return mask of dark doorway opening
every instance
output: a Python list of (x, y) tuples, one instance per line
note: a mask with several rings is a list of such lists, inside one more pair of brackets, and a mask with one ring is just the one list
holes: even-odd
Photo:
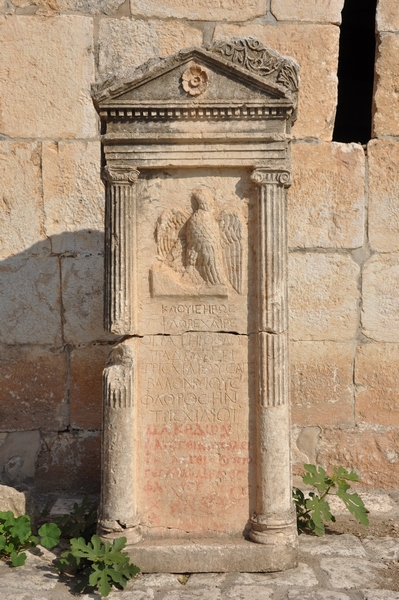
[(375, 29), (376, 7), (377, 0), (345, 0), (342, 16), (339, 53), (338, 78), (338, 101), (333, 140), (340, 142), (359, 142), (363, 144), (367, 143), (371, 137), (372, 105), (375, 53)]

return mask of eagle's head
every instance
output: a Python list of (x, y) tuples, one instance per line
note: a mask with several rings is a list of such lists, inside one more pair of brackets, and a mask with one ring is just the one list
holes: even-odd
[(194, 202), (198, 205), (198, 210), (212, 211), (214, 207), (214, 201), (213, 196), (210, 190), (204, 187), (200, 187), (193, 190), (191, 197)]

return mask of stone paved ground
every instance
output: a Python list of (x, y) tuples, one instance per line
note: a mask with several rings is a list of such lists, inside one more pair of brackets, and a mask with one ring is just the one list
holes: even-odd
[[(130, 582), (126, 590), (113, 592), (108, 596), (109, 600), (399, 600), (399, 539), (392, 537), (367, 537), (361, 540), (350, 534), (328, 535), (322, 538), (300, 535), (300, 562), (297, 568), (281, 574), (251, 574), (243, 573), (221, 574), (192, 574), (184, 584), (180, 583), (181, 576), (171, 575), (142, 575)], [(60, 581), (52, 563), (55, 556), (47, 550), (35, 549), (35, 554), (29, 553), (26, 566), (14, 569), (0, 562), (0, 600), (66, 600), (75, 598), (67, 582)], [(87, 594), (79, 597), (83, 600), (99, 600), (99, 594)]]

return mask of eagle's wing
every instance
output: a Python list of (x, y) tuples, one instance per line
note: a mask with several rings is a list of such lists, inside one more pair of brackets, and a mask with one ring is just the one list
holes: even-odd
[(223, 212), (220, 216), (219, 221), (224, 258), (227, 275), (230, 282), (233, 287), (238, 293), (242, 294), (242, 226), (238, 215), (234, 213)]
[(176, 209), (172, 209), (169, 211), (165, 212), (158, 218), (155, 233), (158, 255), (163, 258), (166, 258), (176, 245), (179, 240), (184, 244), (184, 227), (189, 217), (190, 216), (181, 211)]

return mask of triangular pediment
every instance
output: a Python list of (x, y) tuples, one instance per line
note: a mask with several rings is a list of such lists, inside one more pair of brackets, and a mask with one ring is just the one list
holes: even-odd
[(133, 71), (107, 78), (93, 86), (93, 98), (98, 108), (126, 107), (148, 104), (199, 105), (206, 104), (256, 102), (262, 101), (277, 105), (296, 106), (299, 74), (299, 68), (294, 60), (280, 55), (253, 38), (236, 38), (227, 42), (216, 42), (207, 48), (194, 47), (183, 50), (173, 56), (149, 61)]

